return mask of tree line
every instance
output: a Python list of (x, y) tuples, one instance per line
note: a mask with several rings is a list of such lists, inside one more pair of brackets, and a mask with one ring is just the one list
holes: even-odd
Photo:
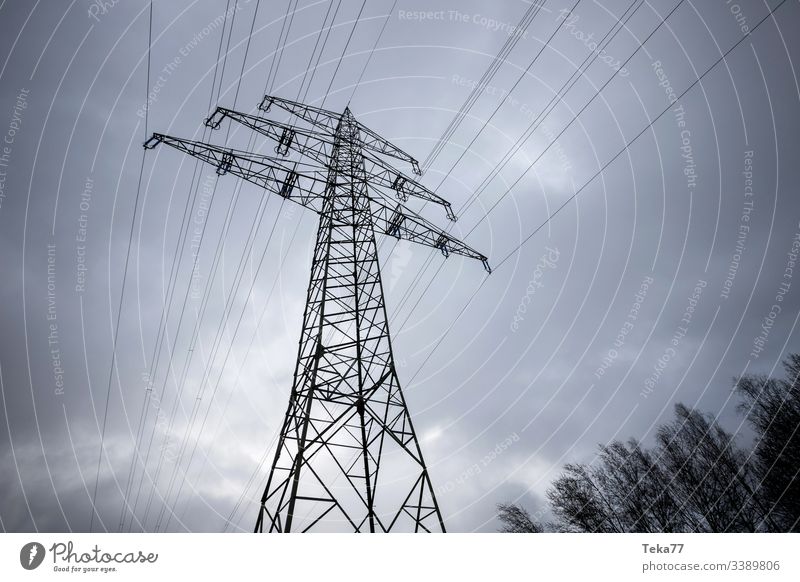
[(512, 502), (497, 505), (501, 531), (511, 533), (553, 531), (578, 532), (800, 532), (800, 354), (790, 354), (783, 363), (785, 378), (776, 378), (759, 375), (746, 375), (734, 380), (734, 389), (738, 397), (738, 411), (754, 430), (755, 436), (752, 448), (745, 450), (710, 416), (680, 404), (675, 405), (675, 418), (657, 428), (654, 447), (647, 449), (634, 439), (600, 446), (597, 459), (591, 464), (568, 464), (546, 492), (554, 521), (539, 524), (524, 507)]

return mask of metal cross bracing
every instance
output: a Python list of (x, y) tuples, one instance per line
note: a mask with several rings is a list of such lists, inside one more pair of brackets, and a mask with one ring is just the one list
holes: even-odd
[(454, 254), (477, 259), (489, 270), (487, 258), (401, 204), (412, 197), (442, 206), (450, 220), (456, 220), (449, 203), (384, 160), (388, 156), (411, 165), (414, 172), (420, 174), (417, 160), (357, 121), (347, 107), (342, 114), (267, 95), (258, 108), (266, 114), (274, 106), (289, 114), (290, 124), (219, 107), (205, 122), (216, 129), (227, 117), (276, 142), (274, 157), (155, 133), (145, 144), (146, 149), (163, 143), (216, 166), (220, 176), (229, 173), (308, 208), (320, 215), (296, 365), (288, 406), (255, 525), (255, 532), (301, 532), (314, 530), (370, 532), (409, 531), (445, 531), (444, 523), (402, 391), (394, 362), (386, 312), (375, 233), (401, 238), (438, 249), (446, 256)]

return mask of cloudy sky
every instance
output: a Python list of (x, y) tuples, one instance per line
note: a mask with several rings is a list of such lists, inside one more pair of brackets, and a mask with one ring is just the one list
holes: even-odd
[[(515, 500), (546, 520), (545, 490), (566, 462), (592, 462), (598, 444), (634, 436), (647, 443), (678, 401), (712, 414), (747, 447), (750, 436), (737, 414), (731, 379), (744, 373), (772, 373), (787, 352), (800, 350), (797, 329), (800, 282), (794, 263), (800, 242), (799, 87), (793, 63), (800, 54), (798, 2), (748, 0), (707, 2), (545, 1), (527, 27), (517, 28), (530, 3), (439, 0), (357, 1), (155, 0), (150, 31), (149, 1), (0, 1), (0, 260), (3, 267), (0, 318), (0, 527), (7, 531), (112, 530), (251, 531), (290, 388), (317, 216), (272, 196), (262, 207), (263, 192), (162, 146), (143, 155), (142, 142), (153, 131), (271, 153), (271, 146), (234, 127), (204, 134), (203, 121), (216, 104), (253, 113), (265, 91), (339, 111), (348, 104), (359, 120), (424, 161), (499, 52), (496, 72), (420, 178), (461, 211), (452, 233), (488, 256), (495, 270), (488, 278), (478, 262), (389, 239), (380, 248), (396, 363), (449, 531), (494, 531), (496, 503)], [(193, 246), (177, 244), (183, 223), (206, 233), (193, 276)], [(417, 206), (428, 218), (446, 227), (444, 214)]]

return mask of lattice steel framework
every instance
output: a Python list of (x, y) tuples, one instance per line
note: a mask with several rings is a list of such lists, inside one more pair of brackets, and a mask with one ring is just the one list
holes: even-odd
[[(161, 142), (215, 165), (219, 174), (231, 173), (320, 214), (294, 379), (288, 406), (268, 480), (261, 499), (255, 531), (283, 532), (344, 529), (357, 532), (422, 531), (445, 531), (443, 520), (400, 385), (392, 353), (375, 236), (376, 232), (440, 249), (446, 256), (451, 253), (477, 259), (489, 270), (487, 258), (402, 205), (410, 196), (443, 206), (450, 220), (455, 220), (449, 203), (385, 161), (387, 156), (409, 163), (418, 175), (420, 170), (415, 159), (357, 121), (348, 108), (341, 114), (266, 95), (259, 108), (266, 113), (276, 104), (294, 123), (284, 123), (219, 107), (205, 123), (215, 129), (227, 118), (275, 141), (277, 158), (154, 133), (144, 147), (151, 148)], [(386, 193), (390, 190), (400, 202), (393, 202)]]

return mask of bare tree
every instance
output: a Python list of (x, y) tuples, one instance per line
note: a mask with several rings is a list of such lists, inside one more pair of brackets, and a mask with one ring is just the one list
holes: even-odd
[[(590, 464), (567, 464), (546, 493), (557, 522), (547, 527), (559, 531), (594, 532), (709, 532), (800, 531), (800, 354), (793, 354), (784, 363), (786, 379), (750, 375), (737, 379), (735, 388), (742, 399), (739, 409), (756, 431), (755, 447), (748, 455), (713, 418), (679, 404), (675, 405), (675, 419), (657, 428), (655, 448), (646, 451), (635, 439), (624, 443), (617, 441), (600, 446), (597, 458)], [(537, 528), (523, 508), (513, 505), (498, 505), (503, 531), (529, 531), (526, 524)]]
[(626, 444), (616, 441), (606, 446), (601, 446), (597, 461), (593, 466), (574, 464), (566, 465), (563, 473), (552, 485), (547, 494), (553, 510), (564, 530), (570, 531), (606, 533), (619, 532), (678, 532), (692, 529), (686, 524), (685, 513), (670, 486), (670, 479), (661, 466), (654, 461), (652, 454), (645, 450), (634, 440)]
[(696, 411), (679, 404), (675, 406), (676, 420), (659, 428), (657, 434), (659, 462), (665, 473), (671, 476), (670, 486), (676, 499), (680, 499), (692, 531), (727, 532), (755, 532), (762, 520), (753, 498), (753, 473), (745, 461), (746, 454), (735, 445), (733, 438), (711, 419)]
[(622, 524), (622, 531), (641, 532), (678, 532), (687, 530), (684, 512), (670, 487), (669, 478), (660, 465), (654, 461), (653, 456), (634, 440), (630, 440), (627, 445), (616, 441), (600, 448), (600, 457), (604, 470), (598, 474), (598, 478)]
[(624, 531), (624, 526), (617, 517), (613, 504), (599, 484), (605, 479), (600, 475), (606, 470), (602, 467), (592, 469), (582, 464), (567, 464), (564, 468), (564, 472), (546, 493), (554, 512), (559, 519), (565, 531), (573, 531), (607, 533)]
[(777, 379), (751, 375), (739, 378), (736, 383), (736, 390), (742, 398), (739, 408), (756, 432), (754, 451), (754, 465), (757, 478), (757, 494), (767, 508), (766, 519), (771, 530), (790, 532), (800, 532), (800, 436), (800, 354), (792, 354), (784, 361), (785, 379)]
[(542, 527), (535, 522), (526, 509), (516, 504), (511, 503), (505, 504), (500, 503), (497, 507), (498, 511), (498, 518), (501, 523), (500, 532), (507, 533), (540, 533), (543, 531)]

